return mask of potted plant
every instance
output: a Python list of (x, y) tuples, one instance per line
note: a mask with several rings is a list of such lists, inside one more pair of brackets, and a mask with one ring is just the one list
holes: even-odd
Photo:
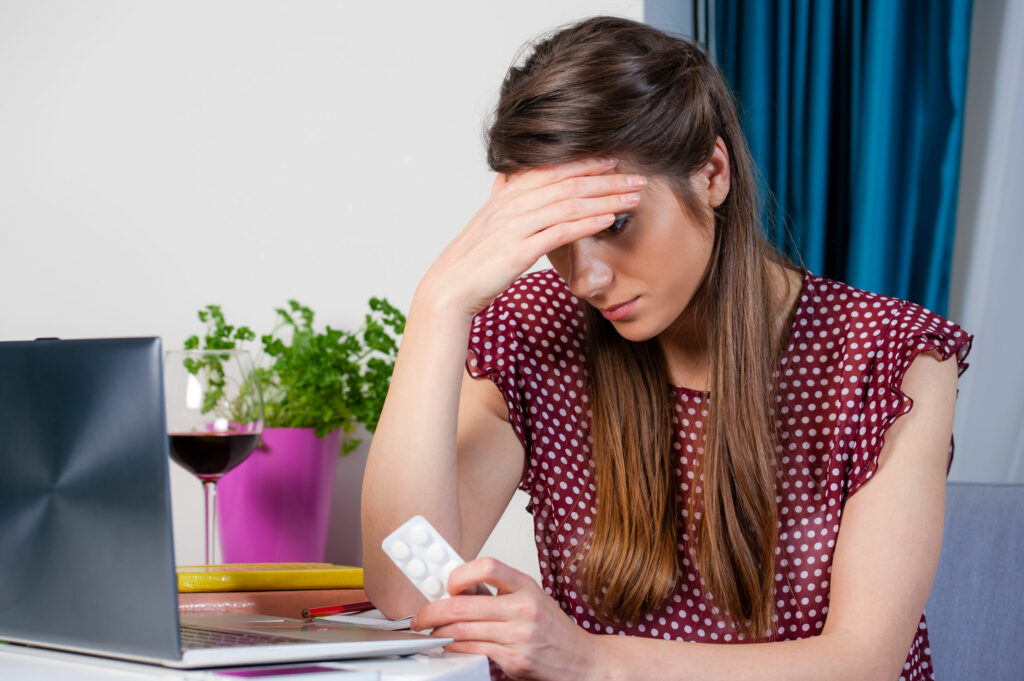
[[(261, 445), (245, 462), (223, 477), (219, 485), (217, 504), (222, 551), (224, 562), (316, 562), (324, 560), (337, 455), (350, 453), (360, 442), (352, 436), (358, 423), (374, 432), (388, 390), (405, 316), (385, 299), (371, 298), (362, 329), (352, 332), (327, 327), (321, 332), (314, 328), (314, 311), (292, 299), (286, 308), (276, 308), (278, 325), (260, 338), (262, 346), (256, 374), (264, 399), (265, 422)], [(243, 349), (257, 337), (250, 327), (228, 325), (220, 306), (208, 305), (198, 313), (206, 328), (204, 335), (189, 337), (185, 349)]]

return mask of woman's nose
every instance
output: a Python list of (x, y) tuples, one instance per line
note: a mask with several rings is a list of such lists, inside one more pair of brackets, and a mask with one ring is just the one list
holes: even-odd
[(588, 238), (584, 238), (569, 244), (569, 263), (570, 269), (568, 282), (570, 290), (576, 297), (585, 299), (595, 297), (612, 282), (613, 276), (612, 270), (599, 255), (599, 247)]

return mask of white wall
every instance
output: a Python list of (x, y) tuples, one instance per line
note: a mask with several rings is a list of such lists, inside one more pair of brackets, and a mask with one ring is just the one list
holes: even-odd
[(1020, 191), (1024, 184), (1024, 56), (1024, 4), (1015, 0), (990, 0), (974, 3), (954, 261), (949, 316), (975, 335), (969, 370), (961, 381), (955, 433), (957, 451), (949, 478), (963, 481), (1024, 483), (1024, 358), (1019, 345), (1024, 333), (1024, 306), (1021, 301), (1024, 279), (1021, 257), (1024, 252), (1024, 197)]
[[(295, 296), (318, 311), (321, 324), (356, 326), (371, 295), (382, 295), (406, 309), (421, 273), (482, 202), (491, 181), (483, 160), (482, 129), (505, 70), (523, 42), (562, 23), (604, 12), (642, 19), (642, 0), (392, 2), (235, 0), (139, 2), (132, 0), (3, 0), (0, 13), (0, 339), (160, 334), (171, 349), (199, 328), (194, 311), (208, 302), (223, 304), (230, 321), (267, 329), (273, 320), (272, 308)], [(183, 563), (201, 561), (199, 483), (174, 466), (172, 484), (178, 560)], [(520, 509), (517, 541), (533, 542)], [(359, 522), (338, 512), (333, 521), (339, 527)], [(346, 555), (337, 531), (332, 555)]]

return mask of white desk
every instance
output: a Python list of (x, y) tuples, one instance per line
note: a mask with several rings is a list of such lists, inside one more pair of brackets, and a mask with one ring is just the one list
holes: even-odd
[[(239, 681), (239, 677), (219, 675), (215, 670), (178, 670), (149, 665), (36, 648), (14, 644), (0, 644), (0, 677), (5, 681), (65, 681), (70, 678), (79, 681), (140, 681), (156, 679), (175, 679), (183, 681)], [(305, 674), (301, 678), (311, 681), (399, 681), (490, 681), (487, 658), (483, 656), (452, 653), (422, 653), (406, 657), (300, 663), (285, 666), (311, 666), (328, 667), (338, 670), (337, 674), (328, 672)], [(280, 676), (260, 677), (269, 681), (282, 680)], [(289, 681), (300, 677), (288, 676)]]

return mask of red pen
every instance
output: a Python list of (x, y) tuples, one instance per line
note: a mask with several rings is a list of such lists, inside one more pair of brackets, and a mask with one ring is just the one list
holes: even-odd
[(308, 618), (366, 611), (376, 607), (368, 601), (354, 603), (303, 609), (301, 614), (303, 618)]

